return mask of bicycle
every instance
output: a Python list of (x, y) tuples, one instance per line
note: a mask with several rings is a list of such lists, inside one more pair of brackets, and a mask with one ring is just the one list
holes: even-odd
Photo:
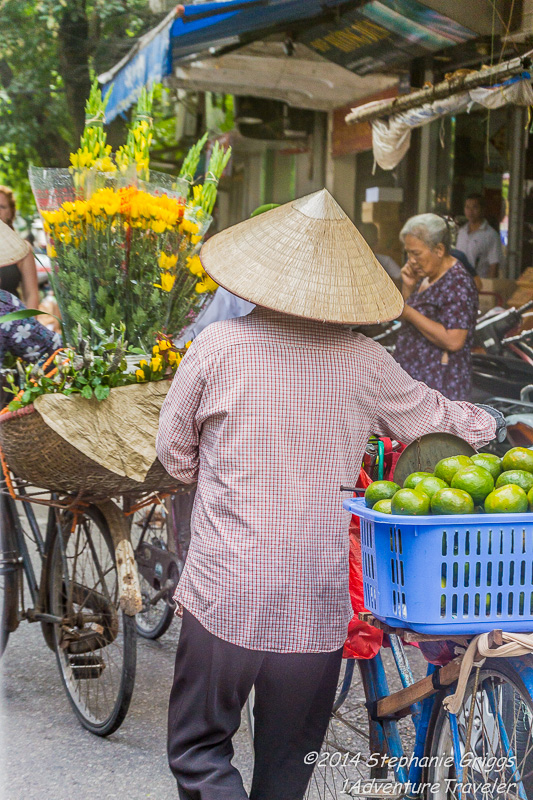
[[(120, 582), (115, 552), (116, 519), (109, 512), (108, 504), (79, 506), (73, 498), (60, 499), (40, 490), (29, 490), (28, 485), (15, 479), (13, 485), (22, 506), (8, 493), (0, 493), (0, 612), (0, 654), (4, 651), (9, 637), (23, 620), (40, 623), (46, 644), (55, 652), (61, 679), (74, 713), (83, 726), (93, 734), (105, 737), (118, 729), (127, 713), (134, 687), (136, 661), (135, 618), (130, 609), (121, 608)], [(48, 506), (46, 532), (42, 534), (33, 509), (34, 502)], [(29, 546), (34, 547), (41, 564), (41, 574), (38, 582)], [(28, 587), (32, 605), (27, 608), (24, 593), (25, 581)]]
[(155, 640), (161, 637), (169, 628), (175, 615), (175, 604), (172, 598), (178, 581), (184, 566), (190, 540), (190, 519), (195, 492), (195, 486), (184, 486), (180, 491), (169, 497), (136, 512), (132, 519), (131, 538), (138, 569), (142, 602), (142, 607), (136, 617), (137, 633), (144, 638)]
[[(428, 664), (426, 679), (414, 681), (401, 636), (412, 642), (421, 635), (404, 630), (400, 634), (385, 626), (390, 638), (392, 656), (403, 689), (390, 693), (381, 653), (368, 661), (358, 661), (363, 697), (350, 700), (357, 690), (353, 685), (354, 659), (346, 661), (330, 723), (321, 753), (311, 754), (316, 763), (307, 798), (357, 797), (436, 798), (440, 800), (496, 798), (533, 799), (533, 658), (512, 659), (490, 659), (490, 664), (479, 668), (470, 676), (459, 712), (455, 715), (447, 713), (441, 701), (454, 691), (459, 665), (455, 659), (442, 668)], [(411, 737), (407, 721), (414, 725), (414, 744), (410, 746)], [(360, 718), (368, 713), (368, 732)], [(387, 774), (392, 766), (393, 780)]]
[[(533, 599), (531, 566), (533, 557), (533, 527), (528, 513), (494, 517), (488, 514), (457, 517), (398, 517), (383, 515), (365, 507), (364, 500), (351, 499), (343, 505), (359, 518), (366, 612), (358, 617), (387, 633), (393, 665), (388, 677), (396, 682), (396, 690), (391, 692), (381, 651), (371, 659), (358, 661), (360, 685), (353, 684), (355, 661), (346, 660), (323, 750), (315, 755), (317, 764), (307, 797), (330, 798), (339, 796), (429, 798), (444, 800), (484, 800), (488, 797), (533, 800), (533, 636)], [(500, 629), (528, 634), (524, 640), (528, 654), (517, 657), (491, 657), (460, 678), (462, 669), (470, 667), (464, 651), (482, 633), (491, 646), (483, 652), (487, 656), (507, 654), (498, 647), (512, 637)], [(418, 643), (430, 660), (425, 677), (415, 680), (404, 643)]]

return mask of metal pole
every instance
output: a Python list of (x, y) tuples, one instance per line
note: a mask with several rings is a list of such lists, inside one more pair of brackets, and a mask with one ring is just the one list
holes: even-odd
[(522, 249), (524, 214), (524, 185), (526, 150), (528, 138), (528, 109), (521, 107), (513, 107), (512, 112), (511, 137), (511, 152), (509, 198), (509, 215), (507, 261), (507, 277), (511, 279), (518, 279), (522, 270)]
[[(433, 159), (432, 136), (431, 124), (423, 125), (420, 131), (420, 136), (418, 170), (418, 214), (425, 213), (431, 210), (430, 198), (431, 182), (434, 178), (435, 166)], [(433, 70), (427, 61), (424, 71), (424, 83), (432, 82), (434, 75)]]
[(392, 115), (419, 106), (437, 99), (442, 99), (466, 90), (481, 86), (489, 86), (520, 71), (529, 67), (531, 62), (530, 56), (533, 51), (527, 53), (497, 66), (476, 71), (465, 75), (460, 75), (427, 88), (389, 100), (383, 100), (366, 104), (352, 110), (344, 119), (348, 125)]

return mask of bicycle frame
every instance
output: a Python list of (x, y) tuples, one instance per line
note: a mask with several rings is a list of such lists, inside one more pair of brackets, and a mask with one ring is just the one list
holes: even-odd
[[(416, 789), (421, 786), (423, 775), (423, 757), (427, 755), (426, 741), (430, 720), (437, 697), (437, 691), (410, 709), (415, 731), (415, 742), (412, 756), (405, 756), (396, 719), (379, 719), (375, 716), (377, 701), (391, 695), (380, 652), (373, 659), (359, 661), (358, 664), (365, 693), (369, 715), (370, 753), (393, 760), (393, 770), (397, 782), (413, 788), (403, 796), (408, 800), (415, 800), (421, 796)], [(453, 750), (454, 767), (458, 786), (458, 800), (461, 800), (461, 785), (463, 778), (462, 760), (464, 748), (461, 741), (457, 719), (454, 714), (449, 714), (449, 719)], [(396, 636), (391, 635), (391, 650), (401, 682), (404, 688), (414, 682), (406, 655), (398, 644)], [(521, 678), (529, 694), (533, 697), (533, 667), (524, 658), (509, 658), (508, 662)], [(495, 700), (489, 690), (487, 695), (495, 723), (498, 727), (509, 759), (514, 759), (514, 754)], [(355, 660), (347, 664), (344, 680), (333, 710), (334, 713), (342, 706), (350, 690)], [(377, 779), (387, 776), (387, 767), (382, 761), (372, 768), (372, 778)], [(518, 795), (525, 800), (527, 796), (522, 783), (518, 780)], [(432, 675), (438, 668), (428, 663), (427, 676)]]
[[(61, 618), (55, 616), (49, 613), (49, 607), (48, 598), (49, 592), (47, 555), (50, 547), (51, 539), (55, 534), (57, 523), (53, 509), (50, 508), (47, 524), (46, 539), (43, 538), (32, 507), (28, 501), (23, 503), (24, 512), (41, 561), (41, 571), (40, 582), (37, 579), (16, 503), (11, 497), (3, 495), (2, 500), (5, 505), (6, 516), (11, 528), (12, 543), (15, 549), (17, 564), (13, 569), (20, 570), (20, 579), (23, 580), (21, 572), (25, 575), (33, 607), (17, 609), (17, 627), (20, 620), (18, 612), (22, 611), (22, 618), (30, 622), (44, 622), (43, 631), (48, 646), (52, 647), (49, 625), (61, 622)], [(19, 493), (22, 498), (27, 496), (24, 488), (20, 488)]]
[[(404, 765), (405, 755), (396, 720), (379, 720), (375, 718), (375, 710), (378, 700), (390, 695), (387, 679), (380, 652), (374, 658), (359, 662), (360, 670), (369, 712), (370, 739), (371, 753), (385, 755), (396, 760), (394, 770), (396, 780), (403, 784), (419, 785), (422, 777), (421, 759), (424, 755), (426, 736), (435, 698), (434, 694), (415, 707), (411, 707), (411, 714), (416, 731), (415, 745), (411, 762), (408, 771)], [(394, 647), (392, 652), (403, 686), (411, 685), (414, 681), (406, 658), (399, 659), (398, 650)], [(436, 668), (428, 663), (427, 675), (431, 675)], [(372, 777), (381, 777), (374, 773)], [(407, 794), (407, 798), (416, 796)]]

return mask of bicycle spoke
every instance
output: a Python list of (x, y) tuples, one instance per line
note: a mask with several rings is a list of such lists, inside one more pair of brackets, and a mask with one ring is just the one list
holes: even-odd
[(52, 605), (69, 600), (66, 614), (67, 626), (56, 629), (57, 646), (56, 651), (64, 683), (75, 710), (84, 725), (94, 732), (104, 735), (117, 728), (125, 714), (133, 685), (133, 670), (129, 667), (127, 687), (123, 684), (127, 659), (134, 658), (134, 641), (130, 636), (135, 624), (134, 618), (126, 618), (118, 607), (118, 583), (111, 537), (95, 520), (102, 519), (85, 514), (73, 531), (59, 537), (65, 556), (61, 561), (66, 563), (70, 591), (68, 596), (60, 587), (65, 585), (65, 581), (58, 582), (59, 558), (54, 560)]

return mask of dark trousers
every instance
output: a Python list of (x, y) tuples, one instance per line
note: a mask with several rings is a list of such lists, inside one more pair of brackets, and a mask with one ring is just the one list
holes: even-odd
[(176, 778), (180, 800), (243, 800), (247, 797), (240, 774), (231, 762), (234, 752), (231, 739), (240, 726), (241, 711), (251, 690), (255, 685), (255, 762), (250, 800), (302, 800), (314, 766), (303, 761), (307, 753), (320, 750), (333, 705), (343, 649), (328, 653), (307, 653), (283, 654), (249, 650), (222, 640), (209, 632), (185, 609), (177, 652), (174, 678), (169, 707), (168, 750), (169, 765)]

